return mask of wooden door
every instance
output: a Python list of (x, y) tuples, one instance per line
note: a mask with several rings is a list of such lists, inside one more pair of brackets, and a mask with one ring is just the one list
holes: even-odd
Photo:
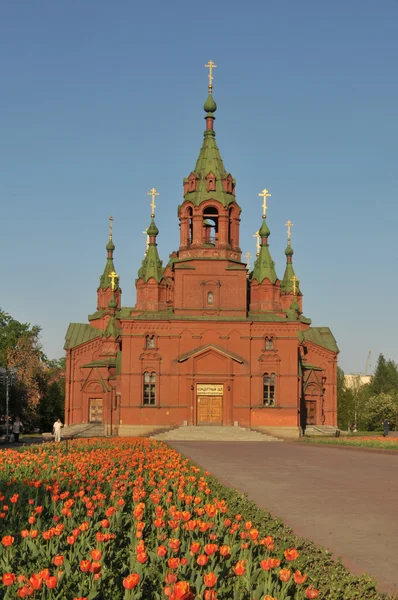
[(306, 408), (306, 424), (309, 425), (315, 425), (316, 423), (316, 402), (314, 401), (307, 401), (305, 402)]
[(92, 423), (102, 423), (102, 411), (103, 405), (102, 407), (103, 402), (101, 398), (90, 398), (89, 401), (89, 422)]
[(222, 425), (222, 396), (200, 396), (197, 398), (198, 412), (198, 425)]

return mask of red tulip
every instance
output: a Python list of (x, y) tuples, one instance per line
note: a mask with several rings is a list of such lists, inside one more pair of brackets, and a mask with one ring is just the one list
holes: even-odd
[(50, 589), (54, 589), (57, 585), (57, 581), (58, 583), (57, 577), (53, 576), (50, 576), (49, 578), (45, 580), (46, 586)]
[(9, 535), (2, 537), (2, 542), (3, 546), (7, 547), (11, 546), (14, 542), (14, 537)]
[(234, 573), (239, 576), (243, 575), (246, 571), (246, 561), (244, 560), (239, 560), (233, 568)]
[(139, 574), (135, 573), (129, 575), (124, 579), (123, 580), (123, 585), (125, 589), (132, 589), (137, 586), (140, 580), (140, 578)]
[(282, 569), (279, 573), (279, 579), (283, 582), (285, 582), (289, 581), (291, 575), (291, 571), (288, 569)]
[(16, 578), (15, 574), (11, 573), (4, 573), (2, 577), (2, 581), (5, 586), (9, 586), (13, 584), (15, 582)]
[(83, 572), (89, 572), (91, 567), (91, 561), (89, 560), (81, 560), (80, 563), (80, 570)]
[(62, 565), (64, 561), (64, 556), (60, 555), (58, 555), (53, 558), (53, 564), (56, 566), (62, 566)]

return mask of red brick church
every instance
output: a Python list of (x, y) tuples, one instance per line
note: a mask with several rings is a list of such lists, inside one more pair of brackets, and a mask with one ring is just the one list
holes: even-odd
[(157, 248), (158, 229), (154, 214), (156, 190), (152, 190), (152, 216), (147, 232), (147, 249), (136, 279), (136, 306), (123, 307), (120, 283), (114, 264), (114, 246), (111, 225), (105, 266), (97, 292), (97, 310), (88, 317), (88, 323), (71, 323), (66, 334), (67, 376), (65, 424), (104, 423), (107, 432), (116, 435), (129, 435), (137, 425), (235, 425), (296, 433), (308, 424), (337, 426), (337, 397), (336, 392), (338, 347), (329, 327), (312, 327), (310, 319), (303, 316), (303, 296), (294, 270), (289, 221), (285, 271), (281, 280), (276, 273), (269, 245), (270, 230), (267, 221), (267, 190), (263, 190), (263, 216), (258, 233), (258, 252), (252, 271), (243, 260), (239, 241), (241, 209), (236, 199), (236, 181), (225, 168), (216, 142), (214, 127), (216, 104), (213, 98), (210, 69), (209, 95), (204, 105), (206, 127), (203, 143), (195, 166), (183, 183), (183, 200), (178, 209), (180, 244), (178, 250), (172, 252), (166, 265), (160, 260)]

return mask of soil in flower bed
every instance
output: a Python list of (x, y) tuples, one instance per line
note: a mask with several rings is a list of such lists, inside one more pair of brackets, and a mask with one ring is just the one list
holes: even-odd
[(326, 551), (293, 535), (291, 531), (236, 491), (227, 488), (176, 451), (162, 443), (146, 439), (75, 440), (66, 448), (64, 444), (53, 444), (20, 450), (4, 450), (0, 455), (0, 598), (8, 599), (28, 597), (38, 599), (71, 600), (97, 599), (104, 600), (132, 599), (153, 600), (272, 600), (316, 598), (335, 600), (363, 599), (376, 600), (388, 597), (378, 593), (371, 578), (353, 576), (339, 563), (335, 563)]

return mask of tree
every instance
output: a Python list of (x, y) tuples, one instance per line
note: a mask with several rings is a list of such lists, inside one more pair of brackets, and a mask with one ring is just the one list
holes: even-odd
[[(40, 340), (40, 326), (32, 326), (28, 323), (21, 323), (0, 309), (0, 366), (15, 369), (17, 383), (10, 389), (10, 415), (20, 416), (26, 429), (33, 429), (37, 427), (48, 429), (54, 422), (54, 417), (62, 417), (64, 410), (65, 386), (65, 359), (49, 361), (43, 352)], [(0, 415), (5, 413), (4, 400), (0, 408)], [(0, 389), (1, 399), (5, 397), (4, 389)]]
[(389, 420), (391, 429), (395, 428), (397, 424), (398, 404), (398, 396), (391, 393), (383, 392), (377, 395), (373, 395), (368, 398), (367, 415), (367, 429), (370, 431), (380, 430), (382, 427), (381, 423), (385, 417)]
[(38, 412), (40, 427), (41, 431), (50, 431), (54, 422), (58, 417), (62, 417), (64, 413), (65, 397), (65, 358), (57, 360), (49, 361), (48, 367), (43, 376), (41, 382), (41, 395), (38, 407)]
[(338, 427), (343, 430), (347, 430), (353, 422), (352, 409), (352, 393), (348, 388), (346, 384), (344, 371), (338, 366), (337, 375), (337, 394), (338, 416)]
[(378, 358), (376, 367), (371, 384), (371, 391), (374, 396), (382, 393), (398, 393), (398, 366), (392, 359), (386, 360), (383, 354), (381, 353)]

